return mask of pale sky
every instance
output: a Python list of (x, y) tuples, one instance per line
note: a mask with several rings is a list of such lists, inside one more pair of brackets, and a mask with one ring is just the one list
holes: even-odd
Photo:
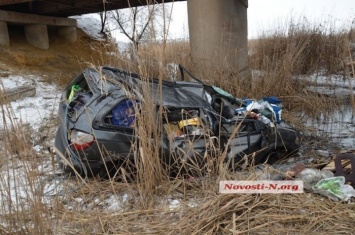
[[(331, 20), (333, 22), (326, 22), (331, 23), (335, 22), (337, 27), (345, 27), (349, 28), (353, 23), (353, 27), (355, 27), (355, 0), (249, 0), (248, 17), (248, 28), (249, 38), (256, 37), (261, 31), (274, 28), (281, 23), (285, 23), (292, 15), (294, 19), (299, 19), (304, 16), (310, 21), (320, 23)], [(177, 38), (187, 37), (188, 33), (187, 4), (186, 2), (174, 2), (173, 20), (171, 30), (172, 34)]]

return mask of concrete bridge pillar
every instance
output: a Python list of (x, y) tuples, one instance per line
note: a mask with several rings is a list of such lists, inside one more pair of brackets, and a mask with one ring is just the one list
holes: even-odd
[(10, 46), (10, 41), (7, 25), (7, 23), (3, 21), (0, 21), (0, 46)]
[(48, 49), (49, 47), (49, 41), (48, 34), (47, 25), (35, 24), (31, 24), (29, 25), (25, 25), (25, 35), (27, 42), (35, 47), (42, 49)]
[(76, 27), (72, 27), (68, 26), (69, 27), (59, 27), (57, 28), (57, 32), (58, 36), (67, 42), (75, 42), (77, 38), (77, 34)]
[(191, 54), (194, 63), (201, 69), (212, 69), (235, 74), (246, 70), (248, 66), (247, 39), (247, 14), (248, 0), (188, 0), (188, 14), (189, 30)]

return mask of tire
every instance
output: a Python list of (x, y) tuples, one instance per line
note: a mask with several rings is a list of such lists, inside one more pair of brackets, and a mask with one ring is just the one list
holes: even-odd
[(270, 164), (272, 164), (278, 161), (288, 157), (292, 152), (287, 150), (286, 148), (282, 147), (278, 147), (264, 157), (262, 161), (263, 162)]
[(116, 174), (120, 167), (120, 165), (118, 161), (114, 161), (116, 162), (108, 162), (102, 166), (100, 170), (98, 171), (96, 175), (103, 179), (111, 179), (115, 177), (116, 176), (117, 178), (117, 174)]

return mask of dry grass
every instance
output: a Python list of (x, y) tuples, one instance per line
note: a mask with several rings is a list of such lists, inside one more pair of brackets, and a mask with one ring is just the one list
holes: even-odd
[(254, 72), (251, 94), (257, 94), (256, 98), (260, 98), (264, 96), (276, 95), (282, 99), (284, 104), (288, 109), (297, 111), (306, 110), (310, 115), (315, 116), (321, 113), (326, 113), (346, 101), (334, 99), (327, 96), (303, 90), (311, 83), (298, 79), (300, 75), (308, 75), (321, 73), (326, 75), (333, 74), (341, 74), (347, 77), (344, 73), (345, 69), (344, 62), (348, 60), (349, 56), (348, 47), (351, 32), (337, 32), (330, 23), (327, 28), (323, 25), (309, 24), (305, 18), (297, 22), (291, 20), (287, 26), (278, 28), (272, 33), (262, 33), (259, 39), (253, 40), (250, 44), (250, 65)]
[[(170, 196), (178, 198), (181, 203), (170, 209), (164, 196), (157, 195), (155, 202), (148, 207), (142, 207), (141, 198), (133, 193), (135, 186), (122, 185), (110, 182), (89, 182), (96, 187), (96, 191), (78, 193), (74, 196), (85, 197), (88, 201), (97, 198), (96, 194), (104, 198), (106, 194), (112, 194), (111, 188), (115, 187), (116, 194), (123, 191), (133, 194), (125, 210), (108, 212), (101, 210), (99, 206), (79, 212), (58, 207), (54, 214), (61, 215), (55, 234), (182, 234), (278, 234), (282, 233), (297, 234), (317, 233), (338, 234), (351, 234), (354, 217), (354, 204), (335, 203), (316, 195), (310, 194), (286, 195), (253, 195), (249, 194), (239, 195), (216, 195), (215, 181), (205, 179), (200, 185), (194, 184), (187, 184), (180, 181), (173, 182), (175, 189), (170, 192)], [(171, 184), (165, 184), (160, 187), (172, 188)], [(79, 192), (86, 191), (82, 188)], [(180, 193), (184, 190), (186, 194)]]
[[(248, 194), (236, 195), (219, 195), (217, 186), (221, 176), (217, 175), (224, 175), (223, 179), (250, 179), (252, 172), (247, 171), (234, 174), (224, 171), (222, 167), (220, 174), (195, 180), (191, 182), (184, 179), (168, 180), (167, 174), (162, 171), (158, 154), (156, 150), (156, 142), (145, 141), (141, 144), (142, 151), (137, 162), (137, 175), (138, 182), (118, 182), (113, 180), (103, 181), (96, 178), (87, 180), (84, 185), (80, 179), (72, 178), (59, 179), (59, 184), (63, 187), (61, 191), (48, 198), (44, 185), (48, 180), (38, 168), (38, 164), (48, 161), (47, 156), (39, 158), (28, 144), (27, 138), (19, 136), (16, 141), (17, 145), (21, 151), (27, 150), (26, 158), (21, 155), (8, 154), (9, 158), (2, 164), (1, 187), (1, 197), (12, 200), (2, 200), (2, 213), (0, 217), (2, 224), (0, 230), (2, 234), (248, 234), (277, 234), (281, 233), (300, 234), (315, 233), (338, 234), (351, 234), (353, 228), (354, 214), (354, 204), (336, 203), (317, 195), (310, 193), (301, 194), (263, 195)], [(156, 131), (148, 115), (141, 120), (150, 124), (139, 129), (139, 135), (143, 140)], [(3, 147), (6, 152), (13, 151), (14, 145), (7, 144)], [(110, 211), (111, 203), (120, 204)], [(15, 183), (17, 191), (10, 185), (10, 181)], [(21, 167), (22, 176), (19, 172), (15, 166)], [(6, 175), (19, 178), (9, 179)], [(28, 190), (24, 193), (20, 188)], [(107, 200), (113, 197), (117, 200)], [(51, 177), (55, 177), (53, 171)]]
[[(350, 32), (337, 30), (334, 25), (328, 22), (324, 22), (319, 24), (313, 23), (309, 23), (306, 18), (300, 17), (300, 20), (291, 19), (285, 26), (280, 26), (271, 32), (262, 32), (257, 40), (253, 40), (250, 44), (251, 54), (251, 65), (254, 69), (258, 69), (263, 71), (274, 70), (280, 70), (280, 67), (287, 65), (287, 70), (291, 74), (310, 74), (324, 70), (328, 74), (335, 74), (344, 69), (344, 56), (347, 56), (347, 48)], [(293, 63), (286, 65), (290, 62)]]
[[(98, 178), (86, 179), (84, 184), (80, 178), (60, 178), (55, 173), (56, 167), (50, 154), (39, 156), (34, 152), (28, 140), (29, 130), (13, 120), (10, 124), (11, 128), (5, 130), (6, 134), (1, 146), (3, 155), (1, 160), (0, 189), (1, 204), (0, 209), (0, 234), (154, 234), (353, 234), (355, 203), (333, 202), (326, 198), (311, 193), (295, 194), (258, 194), (224, 195), (218, 193), (218, 182), (222, 179), (234, 180), (253, 179), (253, 170), (234, 173), (227, 171), (223, 165), (224, 154), (211, 159), (211, 173), (207, 176), (190, 181), (182, 178), (171, 179), (161, 164), (159, 142), (161, 120), (156, 119), (154, 108), (147, 94), (146, 103), (137, 119), (138, 125), (137, 135), (140, 141), (140, 147), (132, 150), (136, 155), (136, 169), (133, 182), (127, 179), (130, 175), (125, 176), (122, 168), (118, 172), (123, 180), (119, 181), (111, 180), (104, 181)], [(255, 42), (250, 62), (252, 68), (264, 71), (252, 83), (244, 78), (229, 80), (221, 80), (225, 75), (217, 69), (204, 77), (204, 81), (218, 85), (240, 97), (244, 96), (258, 98), (268, 95), (280, 96), (287, 108), (298, 108), (298, 110), (315, 110), (321, 113), (329, 103), (333, 107), (339, 103), (324, 96), (303, 92), (304, 83), (291, 78), (299, 73), (311, 73), (325, 67), (330, 74), (341, 69), (340, 61), (343, 52), (337, 43), (343, 40), (343, 34), (325, 34), (317, 28), (302, 28), (293, 29), (289, 36), (279, 33)], [(143, 46), (135, 59), (115, 52), (115, 56), (105, 57), (104, 53), (94, 63), (114, 66), (140, 73), (144, 77), (154, 76), (162, 80), (168, 78), (176, 73), (175, 67), (169, 67), (169, 64), (179, 62), (189, 68), (189, 48), (187, 42), (165, 43)], [(45, 185), (54, 182), (61, 186), (59, 192), (52, 190), (50, 196)], [(2, 105), (3, 115), (12, 116), (11, 107)], [(54, 165), (45, 173), (37, 167), (44, 164)], [(294, 123), (292, 114), (285, 112), (285, 117)]]

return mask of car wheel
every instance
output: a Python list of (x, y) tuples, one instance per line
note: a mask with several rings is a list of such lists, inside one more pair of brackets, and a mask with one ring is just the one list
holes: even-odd
[(261, 163), (267, 163), (272, 164), (289, 156), (292, 154), (292, 151), (288, 151), (286, 148), (282, 147), (278, 147), (268, 154), (262, 159)]
[(100, 178), (105, 179), (110, 179), (116, 176), (117, 177), (116, 171), (117, 172), (119, 170), (120, 164), (117, 162), (106, 162), (106, 168), (104, 164), (100, 170), (99, 170), (97, 174)]

